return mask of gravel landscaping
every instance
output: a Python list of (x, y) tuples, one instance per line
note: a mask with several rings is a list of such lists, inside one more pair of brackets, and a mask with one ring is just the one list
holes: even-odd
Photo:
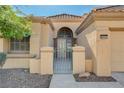
[(48, 88), (50, 84), (52, 75), (44, 75), (34, 74), (30, 74), (28, 69), (0, 69), (0, 88)]
[(77, 82), (117, 82), (115, 81), (117, 80), (112, 77), (99, 77), (94, 74), (95, 73), (90, 73), (90, 76), (86, 77), (79, 77), (79, 74), (74, 74), (74, 77)]

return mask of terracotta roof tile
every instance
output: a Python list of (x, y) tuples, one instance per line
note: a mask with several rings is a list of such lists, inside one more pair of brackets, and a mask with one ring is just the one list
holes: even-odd
[(93, 9), (93, 11), (98, 11), (103, 12), (107, 11), (105, 12), (113, 12), (111, 11), (115, 12), (124, 11), (124, 5), (116, 5), (112, 6), (104, 6), (97, 8)]
[(75, 15), (69, 14), (59, 14), (57, 15), (49, 16), (46, 18), (55, 19), (65, 19), (78, 18), (82, 18), (82, 16)]

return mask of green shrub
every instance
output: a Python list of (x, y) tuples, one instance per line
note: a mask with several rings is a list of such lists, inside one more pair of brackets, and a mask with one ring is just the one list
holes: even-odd
[(3, 65), (5, 62), (6, 58), (6, 54), (5, 53), (1, 53), (0, 51), (0, 66), (4, 66)]

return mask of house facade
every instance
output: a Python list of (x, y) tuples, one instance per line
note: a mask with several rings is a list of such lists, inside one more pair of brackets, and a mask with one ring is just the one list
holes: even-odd
[(112, 71), (113, 72), (124, 72), (124, 6), (107, 6), (109, 7), (98, 8), (94, 9), (89, 13), (82, 16), (73, 15), (69, 14), (62, 14), (45, 17), (32, 17), (32, 33), (30, 37), (25, 38), (22, 40), (6, 40), (2, 38), (0, 38), (0, 52), (4, 52), (7, 53), (7, 59), (5, 63), (1, 69), (22, 68), (29, 68), (31, 73), (49, 74), (60, 73), (73, 73), (94, 72), (96, 75), (101, 76), (111, 76)]

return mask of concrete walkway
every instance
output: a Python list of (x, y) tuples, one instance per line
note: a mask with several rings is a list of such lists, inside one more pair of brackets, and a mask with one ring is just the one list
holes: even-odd
[(124, 88), (124, 73), (113, 73), (112, 75)]
[[(50, 88), (120, 88), (124, 87), (124, 72), (122, 75), (122, 73), (120, 74), (114, 73), (113, 76), (116, 80), (117, 79), (118, 82), (76, 82), (72, 74), (54, 74), (51, 81), (50, 86)], [(123, 80), (123, 83), (120, 82), (122, 82)]]

